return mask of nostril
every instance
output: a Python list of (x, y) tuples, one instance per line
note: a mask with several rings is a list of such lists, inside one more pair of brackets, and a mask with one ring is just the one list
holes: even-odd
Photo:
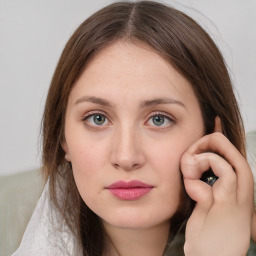
[(136, 169), (140, 167), (140, 164), (135, 164), (131, 167), (134, 169)]
[(112, 165), (115, 169), (118, 169), (128, 171), (137, 169), (141, 167), (145, 163), (145, 159), (144, 152), (141, 147), (138, 143), (133, 137), (132, 139), (129, 131), (124, 139), (123, 136), (121, 139), (117, 140), (116, 144), (113, 145), (112, 150), (110, 157), (110, 161)]
[(120, 169), (127, 171), (135, 170), (140, 168), (141, 164), (137, 163), (113, 163), (112, 165), (115, 167), (113, 168)]
[(116, 164), (113, 164), (114, 167), (118, 169), (120, 166), (119, 165), (115, 163)]

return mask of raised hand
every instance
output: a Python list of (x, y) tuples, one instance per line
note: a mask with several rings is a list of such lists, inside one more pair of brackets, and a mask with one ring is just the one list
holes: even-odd
[[(191, 146), (183, 155), (181, 159), (181, 168), (184, 179), (185, 188), (189, 196), (196, 201), (196, 206), (191, 216), (188, 221), (186, 229), (186, 240), (184, 249), (186, 256), (241, 256), (245, 255), (249, 247), (251, 230), (251, 226), (253, 207), (253, 177), (249, 166), (246, 160), (242, 155), (221, 132), (215, 132), (214, 133), (203, 137)], [(202, 173), (211, 168), (215, 174), (219, 179), (211, 186), (200, 180)], [(220, 130), (217, 119), (216, 130)]]

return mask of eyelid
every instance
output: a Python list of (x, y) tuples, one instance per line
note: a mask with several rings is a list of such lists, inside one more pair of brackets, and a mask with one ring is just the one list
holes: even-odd
[(155, 112), (151, 112), (147, 117), (147, 119), (148, 119), (156, 115), (160, 115), (168, 118), (172, 121), (173, 121), (173, 122), (177, 120), (171, 115), (165, 112), (161, 111), (153, 111)]
[(176, 120), (172, 115), (171, 115), (165, 112), (161, 111), (153, 111), (155, 112), (151, 112), (147, 117), (147, 119), (146, 123), (149, 122), (150, 118), (151, 118), (158, 115), (168, 119), (172, 124), (168, 125), (169, 126), (159, 127), (161, 126), (157, 127), (156, 125), (157, 129), (161, 129), (166, 128), (170, 126), (177, 121)]
[(99, 110), (92, 110), (94, 111), (85, 112), (87, 113), (83, 114), (82, 121), (88, 126), (92, 128), (102, 129), (103, 128), (109, 125), (110, 124), (104, 125), (102, 127), (100, 126), (89, 124), (89, 122), (86, 122), (88, 118), (89, 119), (92, 116), (98, 114), (105, 116), (109, 123), (111, 123), (111, 120), (106, 112)]
[(82, 115), (82, 121), (87, 120), (85, 119), (93, 115), (98, 114), (104, 115), (110, 122), (110, 118), (107, 113), (101, 110), (91, 110), (93, 111), (89, 111)]
[[(101, 126), (102, 127), (95, 125), (95, 126), (86, 122), (87, 119), (94, 115), (99, 114), (105, 116), (108, 121), (111, 125), (112, 122), (111, 119), (107, 113), (101, 110), (94, 110), (90, 111), (85, 113), (87, 114), (83, 114), (82, 121), (85, 122), (86, 125), (91, 127), (93, 128), (97, 128), (101, 129), (109, 125), (109, 124)], [(155, 111), (146, 116), (146, 123), (149, 122), (150, 118), (151, 118), (158, 115), (168, 119), (171, 123), (172, 124), (163, 127), (157, 127), (156, 125), (156, 128), (160, 129), (167, 128), (177, 121), (176, 120), (172, 115), (171, 115), (163, 111)]]

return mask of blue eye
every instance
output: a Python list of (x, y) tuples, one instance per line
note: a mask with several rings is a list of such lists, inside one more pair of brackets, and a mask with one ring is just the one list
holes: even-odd
[(154, 125), (158, 126), (162, 126), (164, 124), (165, 120), (166, 119), (162, 116), (158, 115), (159, 116), (154, 116), (152, 117), (152, 121), (154, 124)]
[(106, 116), (102, 114), (98, 113), (94, 113), (96, 114), (92, 114), (84, 118), (84, 122), (85, 121), (92, 126), (102, 126), (108, 124), (109, 122)]
[(167, 116), (166, 116), (162, 114), (154, 114), (156, 115), (151, 116), (148, 122), (149, 124), (150, 125), (160, 127), (165, 127), (170, 125), (173, 121), (172, 119)]

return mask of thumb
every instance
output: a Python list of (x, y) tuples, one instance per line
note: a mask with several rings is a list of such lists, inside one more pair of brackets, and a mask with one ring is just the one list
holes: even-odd
[(184, 184), (186, 191), (191, 198), (192, 199), (197, 202), (197, 206), (196, 207), (201, 209), (203, 210), (207, 210), (212, 206), (213, 202), (213, 198), (212, 187), (200, 180), (196, 179), (195, 180), (191, 179), (184, 179)]

